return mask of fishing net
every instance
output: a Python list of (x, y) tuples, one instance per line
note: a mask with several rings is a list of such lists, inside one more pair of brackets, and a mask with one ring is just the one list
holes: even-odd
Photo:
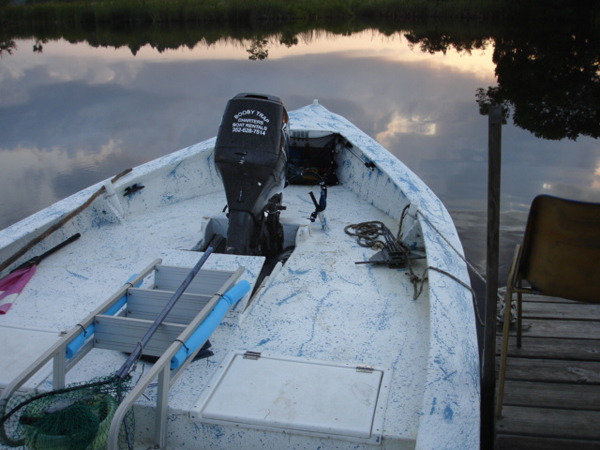
[[(64, 388), (40, 394), (14, 395), (0, 403), (0, 443), (4, 449), (19, 447), (34, 450), (93, 450), (106, 448), (111, 422), (116, 410), (130, 388), (130, 375), (123, 379), (115, 375), (82, 383), (72, 384)], [(119, 432), (119, 449), (133, 449), (134, 425), (133, 408), (126, 415)]]

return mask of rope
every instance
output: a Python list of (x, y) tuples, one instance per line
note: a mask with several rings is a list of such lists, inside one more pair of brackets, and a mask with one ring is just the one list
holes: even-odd
[[(376, 249), (381, 249), (391, 242), (398, 249), (404, 253), (405, 257), (406, 266), (409, 272), (408, 275), (414, 288), (414, 294), (413, 299), (416, 300), (420, 295), (423, 289), (423, 284), (426, 279), (425, 272), (421, 278), (414, 273), (410, 256), (411, 251), (406, 245), (402, 243), (398, 237), (394, 238), (391, 232), (386, 225), (379, 221), (372, 221), (370, 222), (364, 222), (356, 224), (351, 224), (345, 227), (345, 232), (349, 235), (357, 237), (357, 243), (361, 246)], [(406, 210), (406, 207), (402, 214), (400, 224), (401, 229)], [(384, 237), (384, 241), (380, 240), (379, 237)], [(420, 282), (420, 288), (416, 288)], [(350, 231), (352, 229), (357, 231)]]
[(419, 209), (417, 212), (438, 234), (448, 245), (467, 265), (480, 279), (482, 282), (486, 283), (485, 277), (465, 258), (463, 254), (456, 249), (450, 242), (435, 226)]
[(185, 348), (187, 353), (189, 354), (190, 350), (187, 346), (183, 340), (179, 339), (175, 339), (175, 343), (176, 342), (182, 343), (180, 344)]
[(80, 323), (77, 323), (76, 326), (79, 326), (81, 329), (83, 333), (84, 338), (85, 337), (87, 336), (87, 332), (85, 327)]
[[(437, 233), (447, 244), (467, 265), (478, 277), (484, 284), (488, 282), (483, 275), (466, 259), (464, 255), (455, 248), (452, 244), (438, 229), (419, 209), (417, 212)], [(481, 317), (475, 292), (471, 287), (467, 285), (457, 278), (445, 271), (432, 267), (428, 267), (428, 269), (433, 269), (453, 279), (471, 291), (473, 298), (474, 307), (479, 324), (484, 328), (485, 324)], [(497, 294), (498, 298), (501, 299), (501, 295)]]
[[(403, 210), (401, 216), (398, 233), (393, 243), (406, 254), (406, 264), (408, 271), (407, 275), (413, 285), (413, 299), (416, 301), (423, 291), (425, 281), (429, 280), (428, 279), (427, 271), (433, 270), (452, 279), (471, 292), (477, 321), (481, 326), (485, 326), (478, 307), (476, 294), (472, 287), (447, 271), (431, 266), (426, 267), (420, 277), (414, 273), (410, 256), (410, 250), (406, 245), (401, 242), (400, 238), (403, 222), (409, 206), (408, 204)], [(380, 249), (386, 246), (386, 242), (378, 238), (387, 236), (392, 237), (390, 230), (380, 220), (347, 225), (344, 229), (346, 234), (357, 237), (357, 242), (360, 246), (375, 249)], [(485, 279), (429, 220), (419, 210), (417, 211), (442, 238), (455, 253), (485, 282)]]
[[(380, 240), (379, 239), (387, 228), (381, 221), (373, 221), (371, 222), (363, 222), (356, 224), (351, 224), (345, 227), (344, 230), (348, 235), (357, 237), (357, 243), (361, 246), (367, 248), (381, 249), (385, 246), (385, 242)], [(352, 229), (356, 231), (351, 231)]]

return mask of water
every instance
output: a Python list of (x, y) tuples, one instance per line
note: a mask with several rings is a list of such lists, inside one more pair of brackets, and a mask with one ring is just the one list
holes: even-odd
[[(485, 213), (487, 202), (487, 117), (480, 115), (475, 98), (476, 89), (496, 85), (493, 40), (482, 40), (482, 45), (470, 53), (453, 50), (431, 53), (411, 44), (401, 32), (386, 36), (376, 31), (365, 31), (345, 36), (314, 32), (299, 36), (297, 44), (289, 47), (271, 38), (260, 51), (269, 51), (266, 60), (249, 60), (251, 43), (230, 40), (159, 52), (146, 44), (133, 55), (129, 48), (93, 47), (85, 43), (72, 44), (63, 40), (44, 42), (42, 53), (32, 51), (35, 40), (16, 40), (17, 50), (0, 58), (0, 224), (3, 228), (76, 191), (128, 168), (215, 135), (226, 101), (238, 92), (263, 92), (280, 96), (289, 110), (309, 104), (316, 98), (328, 109), (340, 113), (376, 139), (420, 176), (445, 203), (455, 219), (468, 259), (483, 272), (485, 264)], [(600, 145), (596, 139), (581, 137), (576, 141), (551, 141), (535, 138), (531, 132), (515, 127), (510, 120), (503, 128), (501, 267), (500, 281), (503, 285), (515, 242), (520, 241), (529, 205), (535, 196), (542, 193), (600, 202)]]

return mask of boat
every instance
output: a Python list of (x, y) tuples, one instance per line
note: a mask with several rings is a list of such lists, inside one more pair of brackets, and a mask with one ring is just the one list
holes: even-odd
[[(6, 314), (0, 316), (0, 384), (4, 401), (19, 393), (35, 396), (110, 374), (130, 358), (141, 333), (127, 339), (128, 328), (157, 321), (159, 332), (132, 367), (133, 388), (97, 426), (108, 429), (106, 438), (85, 448), (118, 448), (118, 435), (132, 409), (136, 420), (132, 448), (263, 449), (476, 449), (480, 441), (480, 377), (473, 297), (462, 247), (451, 217), (439, 198), (406, 165), (346, 119), (316, 102), (288, 113), (278, 97), (243, 93), (228, 100), (217, 136), (147, 163), (81, 191), (17, 223), (0, 232), (0, 262), (5, 262), (1, 276), (56, 247), (72, 236), (79, 237), (43, 259)], [(188, 273), (201, 264), (196, 277), (166, 320), (156, 317)], [(0, 443), (36, 448), (31, 439), (10, 439), (7, 419), (3, 421)], [(152, 312), (149, 305), (161, 293), (162, 299)], [(223, 299), (228, 301), (218, 317), (213, 317)], [(145, 298), (134, 306), (136, 296)]]

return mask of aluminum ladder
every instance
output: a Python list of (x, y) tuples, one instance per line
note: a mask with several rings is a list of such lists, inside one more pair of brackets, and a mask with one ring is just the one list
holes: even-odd
[[(136, 275), (85, 319), (76, 325), (9, 384), (0, 397), (2, 399), (10, 397), (52, 359), (53, 365), (53, 389), (64, 388), (66, 373), (94, 348), (108, 349), (123, 352), (131, 352), (162, 310), (189, 272), (189, 268), (161, 265), (162, 261), (157, 259)], [(148, 386), (158, 377), (156, 415), (155, 445), (160, 448), (165, 447), (169, 389), (201, 348), (190, 353), (184, 362), (176, 369), (170, 369), (171, 360), (211, 311), (222, 296), (234, 285), (245, 269), (240, 267), (234, 271), (213, 270), (201, 269), (143, 350), (142, 354), (159, 358), (121, 402), (112, 420), (108, 440), (108, 449), (118, 449), (118, 435), (121, 424), (126, 414)], [(154, 285), (148, 289), (137, 287), (154, 271)]]

